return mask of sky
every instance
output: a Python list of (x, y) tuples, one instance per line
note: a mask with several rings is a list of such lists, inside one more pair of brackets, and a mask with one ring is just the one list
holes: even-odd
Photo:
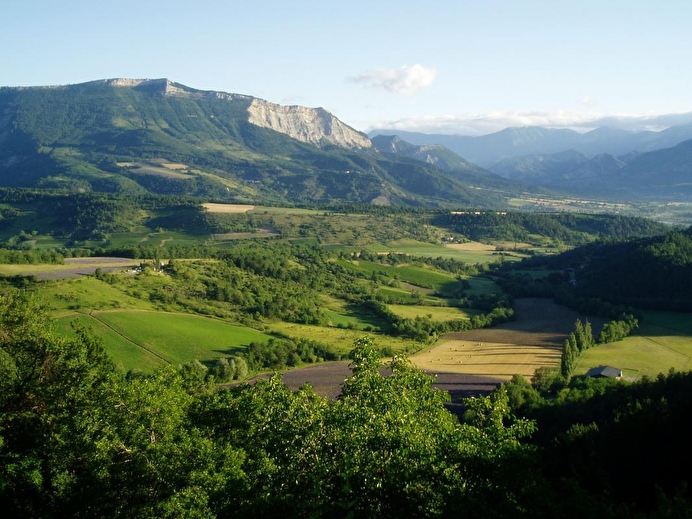
[(418, 0), (264, 1), (176, 0), (6, 0), (0, 7), (0, 86), (27, 86), (71, 84), (106, 78), (165, 78), (198, 89), (245, 94), (282, 104), (323, 107), (359, 131), (385, 128), (432, 133), (479, 135), (514, 126), (568, 127), (584, 131), (602, 124), (635, 130), (663, 128), (671, 121), (658, 115), (692, 113), (692, 3), (688, 0), (628, 1), (612, 0)]

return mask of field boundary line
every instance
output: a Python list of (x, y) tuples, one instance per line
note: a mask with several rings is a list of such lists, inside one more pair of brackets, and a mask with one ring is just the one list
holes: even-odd
[(156, 352), (150, 349), (145, 346), (134, 341), (122, 333), (114, 327), (108, 323), (104, 321), (98, 317), (91, 311), (88, 315), (105, 326), (128, 342), (141, 349), (142, 349), (156, 357), (165, 362), (166, 364), (171, 365), (172, 363), (168, 360)]
[(642, 335), (639, 337), (642, 337), (648, 340), (661, 347), (669, 350), (688, 359), (688, 361), (692, 359), (690, 356), (674, 348), (656, 340), (649, 336)]

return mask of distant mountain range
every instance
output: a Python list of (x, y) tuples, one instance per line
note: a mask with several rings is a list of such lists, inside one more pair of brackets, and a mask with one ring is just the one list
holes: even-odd
[(646, 131), (633, 133), (613, 128), (599, 128), (583, 134), (571, 130), (536, 127), (510, 128), (492, 134), (476, 137), (405, 132), (393, 130), (377, 130), (369, 133), (373, 142), (380, 139), (397, 137), (421, 147), (443, 146), (463, 158), (507, 179), (568, 193), (609, 198), (642, 200), (653, 199), (687, 200), (692, 192), (692, 124), (683, 124), (658, 132)]
[[(444, 169), (427, 162), (377, 151), (366, 135), (353, 129), (324, 109), (277, 105), (251, 96), (198, 90), (167, 80), (109, 79), (67, 86), (0, 88), (0, 186), (52, 188), (73, 191), (102, 191), (134, 194), (148, 192), (198, 196), (223, 201), (277, 203), (368, 203), (442, 206), (467, 206), (504, 207), (507, 193), (521, 189), (517, 184), (474, 166), (468, 168), (462, 159)], [(507, 192), (499, 194), (498, 185)]]
[(571, 150), (576, 151), (590, 158), (597, 155), (607, 153), (617, 156), (635, 152), (647, 152), (674, 146), (685, 140), (692, 139), (692, 123), (680, 126), (674, 126), (659, 132), (646, 131), (633, 133), (624, 130), (604, 127), (595, 129), (586, 133), (579, 133), (573, 130), (536, 127), (507, 128), (501, 131), (481, 136), (473, 136), (429, 134), (384, 129), (368, 132), (371, 138), (377, 135), (395, 135), (413, 144), (420, 145), (440, 144), (469, 161), (491, 170), (495, 164), (505, 159), (533, 155), (545, 155)]

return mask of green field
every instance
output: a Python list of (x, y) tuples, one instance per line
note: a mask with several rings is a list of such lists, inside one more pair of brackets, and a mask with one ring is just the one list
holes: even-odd
[(313, 209), (297, 208), (283, 207), (261, 206), (255, 206), (255, 208), (247, 212), (256, 213), (264, 213), (286, 215), (321, 215), (325, 212)]
[(592, 367), (607, 365), (622, 369), (625, 377), (655, 376), (660, 373), (666, 373), (672, 368), (683, 371), (692, 369), (692, 319), (689, 315), (664, 312), (646, 312), (637, 333), (621, 341), (598, 346), (588, 350), (581, 355), (574, 374), (583, 374)]
[(198, 234), (192, 233), (171, 231), (153, 232), (148, 228), (140, 225), (137, 230), (125, 233), (113, 233), (109, 235), (108, 246), (113, 247), (143, 246), (164, 248), (161, 257), (165, 257), (165, 247), (174, 246), (194, 246), (211, 239), (211, 233)]
[(345, 355), (352, 350), (354, 341), (366, 335), (373, 337), (377, 347), (389, 347), (398, 352), (409, 351), (417, 351), (420, 345), (409, 339), (385, 336), (374, 332), (367, 332), (342, 328), (307, 325), (293, 323), (277, 322), (267, 326), (271, 330), (283, 334), (289, 337), (306, 338), (328, 345), (341, 355)]
[[(132, 348), (138, 345), (144, 350), (169, 363), (180, 364), (196, 359), (206, 361), (233, 354), (236, 350), (245, 348), (250, 342), (267, 342), (271, 337), (258, 331), (248, 328), (229, 324), (216, 319), (186, 314), (146, 311), (110, 311), (93, 313), (91, 318), (100, 322), (102, 327), (94, 327), (95, 334), (104, 338), (106, 348), (113, 359), (125, 369), (143, 369), (137, 362)], [(107, 333), (100, 335), (104, 328), (109, 329)], [(121, 338), (117, 339), (112, 338), (113, 333)]]
[(432, 270), (428, 268), (410, 265), (394, 266), (367, 261), (356, 261), (338, 260), (338, 263), (346, 268), (369, 275), (377, 274), (404, 281), (417, 286), (441, 291), (458, 287), (458, 281), (453, 275)]
[(92, 330), (95, 335), (103, 341), (104, 348), (117, 367), (123, 371), (134, 370), (147, 372), (167, 364), (166, 361), (132, 342), (91, 316), (85, 315), (76, 316), (72, 315), (56, 319), (56, 331), (62, 335), (69, 336), (72, 331), (72, 322), (77, 321), (82, 325)]
[(439, 302), (439, 298), (429, 296), (428, 294), (431, 290), (427, 290), (428, 293), (424, 293), (425, 289), (419, 290), (415, 290), (416, 286), (410, 285), (411, 289), (390, 287), (382, 287), (377, 290), (377, 294), (382, 297), (389, 298), (393, 301), (409, 304), (434, 304)]
[(42, 283), (39, 287), (38, 293), (45, 302), (59, 315), (63, 312), (115, 309), (154, 309), (153, 305), (149, 302), (129, 295), (105, 282), (90, 276), (83, 276), (74, 279), (53, 281), (49, 283)]
[(498, 285), (490, 278), (481, 276), (472, 277), (464, 278), (470, 283), (470, 288), (464, 291), (468, 295), (473, 295), (477, 296), (486, 295), (494, 293), (502, 293), (502, 291)]
[[(368, 250), (378, 253), (390, 253), (407, 254), (415, 257), (450, 258), (472, 264), (481, 263), (487, 263), (500, 261), (501, 256), (494, 251), (486, 250), (460, 250), (453, 247), (414, 241), (416, 240), (398, 240), (385, 245), (377, 245), (367, 246)], [(521, 258), (513, 254), (503, 256), (505, 260), (515, 261)]]

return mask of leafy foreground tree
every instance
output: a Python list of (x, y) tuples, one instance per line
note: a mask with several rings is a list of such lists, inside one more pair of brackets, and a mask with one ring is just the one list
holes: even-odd
[(333, 401), (318, 396), (307, 386), (293, 393), (277, 377), (221, 392), (199, 380), (194, 370), (165, 368), (151, 375), (126, 378), (115, 370), (98, 343), (83, 328), (67, 339), (55, 335), (40, 303), (18, 291), (0, 297), (0, 508), (14, 517), (37, 517), (434, 517), (464, 509), (467, 515), (506, 516), (522, 498), (523, 488), (505, 473), (529, 452), (518, 440), (532, 429), (529, 422), (517, 421), (508, 426), (506, 396), (470, 400), (470, 423), (462, 424), (443, 407), (448, 395), (433, 388), (431, 379), (401, 358), (394, 359), (385, 376), (370, 339), (359, 340), (352, 354), (354, 375), (345, 382), (341, 399)]
[[(535, 423), (511, 416), (507, 391), (502, 387), (487, 397), (468, 398), (462, 422), (444, 408), (448, 393), (433, 388), (433, 380), (400, 357), (383, 367), (369, 338), (358, 340), (351, 354), (353, 373), (344, 383), (341, 397), (334, 401), (319, 396), (308, 386), (292, 392), (278, 377), (221, 391), (205, 382), (197, 370), (166, 368), (152, 374), (126, 377), (117, 371), (87, 330), (77, 327), (72, 338), (57, 337), (39, 303), (20, 291), (0, 295), (0, 509), (8, 517), (145, 518), (202, 517), (476, 517), (481, 518), (630, 517), (626, 503), (611, 500), (598, 489), (617, 490), (614, 484), (603, 487), (576, 448), (586, 443), (605, 453), (628, 437), (629, 429), (597, 423), (574, 429), (558, 443), (527, 442)], [(636, 517), (684, 517), (692, 508), (682, 486), (662, 485), (661, 505)], [(680, 405), (665, 406), (662, 398), (651, 399), (652, 419), (676, 409), (675, 416), (689, 416), (685, 390)], [(623, 424), (654, 426), (655, 420), (640, 420), (636, 405), (630, 415), (620, 414)], [(530, 395), (526, 387), (512, 390), (513, 398)], [(684, 438), (683, 421), (672, 421), (682, 432), (674, 438)], [(556, 460), (564, 461), (566, 470), (556, 470)]]
[(370, 338), (357, 340), (351, 355), (353, 376), (345, 381), (341, 397), (334, 402), (318, 396), (307, 386), (292, 393), (277, 376), (252, 386), (245, 385), (214, 394), (200, 409), (200, 418), (219, 440), (244, 446), (247, 458), (245, 468), (252, 485), (244, 499), (234, 505), (243, 516), (279, 517), (434, 517), (460, 511), (480, 517), (506, 517), (519, 512), (515, 505), (526, 485), (526, 475), (519, 471), (507, 479), (508, 473), (531, 452), (518, 441), (533, 430), (530, 422), (519, 420), (507, 426), (509, 415), (506, 395), (498, 391), (493, 398), (476, 398), (469, 401), (469, 422), (462, 425), (444, 406), (449, 394), (432, 388), (433, 379), (414, 367), (403, 358), (395, 358), (385, 372)]
[[(0, 502), (3, 512), (13, 517), (213, 517), (211, 504), (221, 500), (242, 477), (242, 452), (227, 445), (217, 445), (203, 436), (189, 419), (189, 408), (195, 399), (181, 373), (169, 368), (150, 376), (126, 380), (116, 372), (100, 346), (84, 329), (77, 328), (74, 338), (64, 339), (53, 333), (44, 311), (36, 301), (22, 293), (4, 294), (0, 300)], [(204, 389), (198, 386), (195, 393), (200, 394)]]

